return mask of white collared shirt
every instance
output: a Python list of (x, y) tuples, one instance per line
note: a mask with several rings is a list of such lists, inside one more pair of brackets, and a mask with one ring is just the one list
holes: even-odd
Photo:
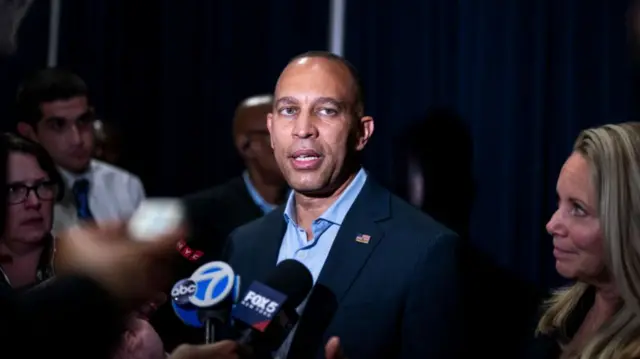
[(78, 223), (77, 211), (73, 193), (71, 189), (75, 181), (79, 179), (87, 179), (89, 183), (89, 206), (97, 225), (101, 222), (115, 220), (128, 220), (145, 198), (145, 192), (142, 183), (138, 177), (116, 166), (95, 159), (90, 162), (89, 170), (82, 174), (74, 174), (58, 167), (66, 186), (64, 199), (54, 206), (53, 234)]

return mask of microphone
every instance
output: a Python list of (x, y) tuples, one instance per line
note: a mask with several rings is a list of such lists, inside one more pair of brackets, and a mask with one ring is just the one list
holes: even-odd
[(198, 328), (205, 327), (205, 343), (213, 343), (215, 339), (215, 326), (228, 323), (228, 315), (233, 304), (237, 301), (240, 283), (239, 276), (235, 275), (230, 266), (223, 262), (218, 261), (205, 264), (198, 268), (191, 277), (177, 282), (172, 289), (172, 306), (176, 315), (187, 325)]
[(312, 289), (313, 283), (313, 277), (307, 268), (301, 263), (292, 259), (288, 259), (279, 263), (271, 274), (262, 282), (255, 281), (251, 284), (242, 298), (232, 310), (232, 317), (235, 322), (248, 327), (241, 336), (239, 342), (254, 349), (258, 353), (268, 354), (278, 349), (289, 334), (299, 318), (296, 308), (302, 303)]
[(142, 202), (133, 214), (128, 223), (127, 229), (132, 238), (138, 241), (147, 241), (155, 239), (176, 229), (185, 222), (186, 214), (186, 210), (181, 200), (170, 198), (156, 198), (152, 199), (147, 199)]
[(202, 328), (203, 324), (198, 316), (196, 307), (190, 303), (189, 298), (192, 295), (196, 293), (196, 283), (189, 279), (182, 279), (174, 285), (171, 291), (171, 304), (175, 314), (183, 323), (189, 326), (197, 328)]
[(128, 222), (127, 228), (128, 232), (133, 239), (137, 241), (151, 241), (171, 232), (181, 227), (187, 228), (190, 233), (189, 236), (180, 240), (176, 245), (176, 250), (182, 257), (191, 262), (201, 264), (205, 255), (204, 251), (207, 247), (197, 240), (193, 243), (186, 243), (194, 240), (189, 237), (207, 226), (198, 214), (190, 203), (181, 199), (173, 198), (147, 198), (138, 207)]

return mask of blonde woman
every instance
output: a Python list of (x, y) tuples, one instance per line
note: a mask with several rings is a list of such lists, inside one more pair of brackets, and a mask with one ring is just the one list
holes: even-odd
[(554, 358), (607, 359), (640, 358), (640, 127), (640, 123), (626, 123), (617, 125), (608, 125), (583, 131), (578, 137), (572, 153), (563, 166), (557, 182), (558, 207), (546, 227), (553, 238), (555, 263), (558, 274), (575, 281), (572, 285), (557, 291), (546, 304), (537, 328), (538, 353), (529, 353), (538, 358)]

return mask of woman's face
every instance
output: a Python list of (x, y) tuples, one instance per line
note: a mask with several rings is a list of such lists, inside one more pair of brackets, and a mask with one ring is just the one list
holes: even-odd
[(595, 189), (591, 181), (591, 170), (588, 163), (580, 153), (573, 153), (564, 164), (557, 182), (558, 207), (546, 227), (547, 231), (553, 236), (554, 254), (556, 261), (556, 268), (559, 274), (566, 278), (579, 280), (587, 282), (595, 282), (604, 272), (604, 261), (603, 238), (600, 221), (597, 210)]
[(53, 213), (53, 207), (57, 190), (56, 186), (52, 184), (47, 174), (39, 165), (35, 157), (29, 154), (17, 152), (11, 152), (8, 157), (7, 186), (7, 215), (5, 231), (3, 237), (5, 241), (16, 242), (27, 244), (32, 244), (41, 242), (46, 234), (51, 230)]

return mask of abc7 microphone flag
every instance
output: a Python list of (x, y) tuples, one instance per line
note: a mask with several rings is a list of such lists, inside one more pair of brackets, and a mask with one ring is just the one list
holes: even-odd
[[(173, 287), (171, 293), (173, 307), (176, 312), (186, 324), (194, 326), (201, 326), (202, 324), (197, 318), (197, 309), (204, 309), (211, 308), (230, 299), (232, 303), (236, 302), (239, 296), (240, 280), (233, 270), (227, 263), (219, 261), (215, 261), (203, 265), (196, 270), (190, 278), (180, 280)], [(191, 317), (190, 321), (187, 317)]]

